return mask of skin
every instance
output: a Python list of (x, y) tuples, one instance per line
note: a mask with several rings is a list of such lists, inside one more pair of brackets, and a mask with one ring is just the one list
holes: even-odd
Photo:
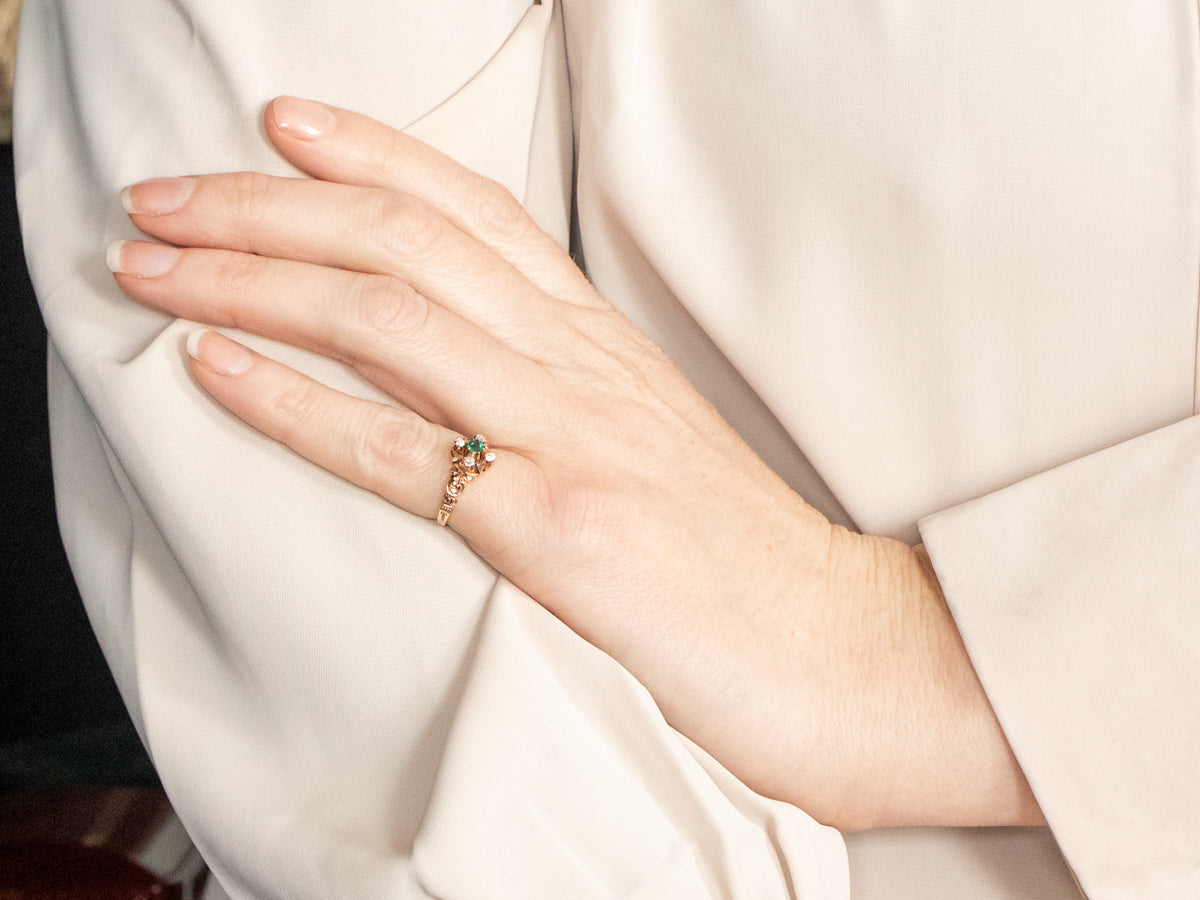
[(162, 243), (121, 242), (108, 253), (120, 289), (138, 303), (190, 320), (262, 334), (347, 362), (395, 399), (389, 406), (346, 397), (209, 330), (192, 336), (190, 365), (197, 384), (247, 424), (328, 470), (419, 516), (435, 517), (449, 473), (448, 448), (457, 435), (487, 434), (498, 460), (468, 486), (449, 523), (477, 554), (646, 684), (668, 720), (757, 791), (801, 806), (819, 820), (845, 829), (904, 824), (1029, 824), (1041, 814), (980, 686), (923, 549), (834, 527), (774, 474), (693, 389), (662, 352), (596, 292), (566, 255), (505, 190), (421, 143), (362, 116), (291, 98), (276, 99), (265, 112), (266, 132), (286, 159), (313, 178), (289, 179), (242, 173), (144, 181), (123, 194), (134, 225)]

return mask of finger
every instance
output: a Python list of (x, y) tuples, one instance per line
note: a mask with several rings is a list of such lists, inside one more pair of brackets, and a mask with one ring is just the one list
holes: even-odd
[(506, 430), (524, 428), (521, 411), (528, 409), (529, 396), (553, 397), (545, 370), (455, 314), (429, 301), (398, 279), (257, 256), (233, 251), (175, 248), (141, 241), (116, 242), (109, 250), (108, 261), (122, 290), (135, 301), (184, 318), (213, 325), (234, 327), (287, 342), (349, 363), (384, 391), (429, 418), (465, 430), (479, 427), (484, 416), (507, 410)]
[(519, 342), (521, 336), (553, 333), (561, 307), (495, 253), (454, 226), (427, 202), (395, 191), (244, 172), (145, 181), (126, 188), (122, 198), (133, 222), (145, 233), (177, 245), (229, 249), (402, 278), (424, 295), (488, 329), (503, 340)]
[[(373, 492), (394, 505), (425, 518), (436, 518), (450, 475), (449, 449), (459, 433), (428, 422), (411, 411), (344, 395), (215, 332), (198, 330), (188, 338), (193, 376), (210, 395), (245, 423), (341, 478)], [(532, 519), (522, 517), (520, 499), (539, 495), (537, 469), (518, 452), (498, 446), (494, 465), (467, 485), (450, 516), (449, 525), (493, 559), (506, 555), (505, 563), (520, 563), (519, 555), (537, 544), (531, 537)]]
[(358, 185), (391, 188), (423, 199), (468, 234), (491, 247), (541, 289), (558, 298), (582, 306), (607, 307), (560, 246), (538, 226), (516, 198), (500, 184), (465, 167), (421, 141), (365, 116), (293, 97), (280, 97), (269, 103), (264, 116), (266, 131), (282, 154), (297, 167), (320, 179)]

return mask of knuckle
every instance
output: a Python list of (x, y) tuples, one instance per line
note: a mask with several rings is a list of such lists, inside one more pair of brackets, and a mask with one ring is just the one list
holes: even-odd
[(274, 180), (269, 176), (256, 172), (239, 172), (233, 174), (231, 180), (230, 199), (231, 213), (238, 218), (252, 223), (262, 221), (266, 216), (275, 196)]
[(362, 486), (377, 493), (385, 493), (388, 486), (396, 481), (398, 475), (420, 469), (426, 461), (422, 441), (422, 430), (412, 418), (399, 415), (395, 411), (384, 408), (373, 413), (370, 420), (358, 432), (359, 436), (352, 450), (352, 464), (357, 472)]
[(281, 438), (283, 442), (291, 445), (295, 436), (312, 431), (326, 424), (324, 420), (328, 415), (326, 406), (322, 401), (320, 393), (313, 385), (306, 383), (288, 385), (273, 396), (270, 409), (271, 417), (278, 425)]
[(480, 178), (474, 190), (470, 192), (472, 208), (471, 219), (487, 234), (497, 237), (513, 237), (520, 234), (527, 229), (530, 221), (525, 209), (512, 193), (496, 181), (486, 178)]
[(373, 228), (380, 237), (380, 243), (391, 256), (403, 261), (423, 260), (436, 252), (441, 245), (445, 234), (446, 224), (439, 214), (428, 204), (410, 195), (387, 191), (378, 204), (377, 222)]
[(361, 151), (361, 167), (377, 180), (385, 183), (393, 179), (399, 167), (399, 160), (403, 158), (400, 134), (390, 129), (385, 129), (383, 134), (367, 142)]
[(263, 283), (263, 269), (260, 259), (250, 254), (231, 252), (222, 255), (214, 274), (215, 287), (221, 295), (239, 296), (258, 293)]
[(388, 343), (401, 342), (408, 343), (425, 330), (431, 311), (430, 301), (406, 283), (396, 279), (383, 280), (373, 278), (361, 283), (356, 301), (363, 326), (367, 333)]

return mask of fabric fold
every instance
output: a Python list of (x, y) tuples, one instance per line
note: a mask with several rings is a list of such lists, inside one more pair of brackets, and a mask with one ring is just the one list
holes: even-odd
[(1193, 897), (1200, 893), (1200, 781), (1200, 716), (1195, 714), (1194, 686), (1200, 682), (1200, 660), (1193, 642), (1200, 586), (1200, 533), (1191, 525), (1200, 503), (1200, 419), (1190, 418), (922, 520), (920, 529), (976, 669), (1047, 819), (1090, 900)]
[[(414, 863), (429, 893), (446, 898), (527, 896), (597, 898), (702, 897), (723, 898), (845, 898), (849, 891), (842, 837), (792, 806), (757, 796), (665, 723), (648, 693), (611, 658), (579, 640), (565, 625), (503, 580), (491, 597), (424, 823), (414, 845)], [(477, 850), (484, 845), (509, 863), (490, 868)], [(474, 857), (476, 864), (453, 864)]]

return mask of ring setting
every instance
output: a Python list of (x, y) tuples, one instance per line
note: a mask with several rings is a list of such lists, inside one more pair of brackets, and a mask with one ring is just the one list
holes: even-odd
[(437, 515), (437, 525), (446, 526), (464, 489), (473, 479), (487, 471), (495, 460), (495, 453), (490, 450), (486, 438), (478, 433), (471, 439), (460, 437), (453, 442), (450, 452), (451, 472), (446, 486), (442, 503)]

